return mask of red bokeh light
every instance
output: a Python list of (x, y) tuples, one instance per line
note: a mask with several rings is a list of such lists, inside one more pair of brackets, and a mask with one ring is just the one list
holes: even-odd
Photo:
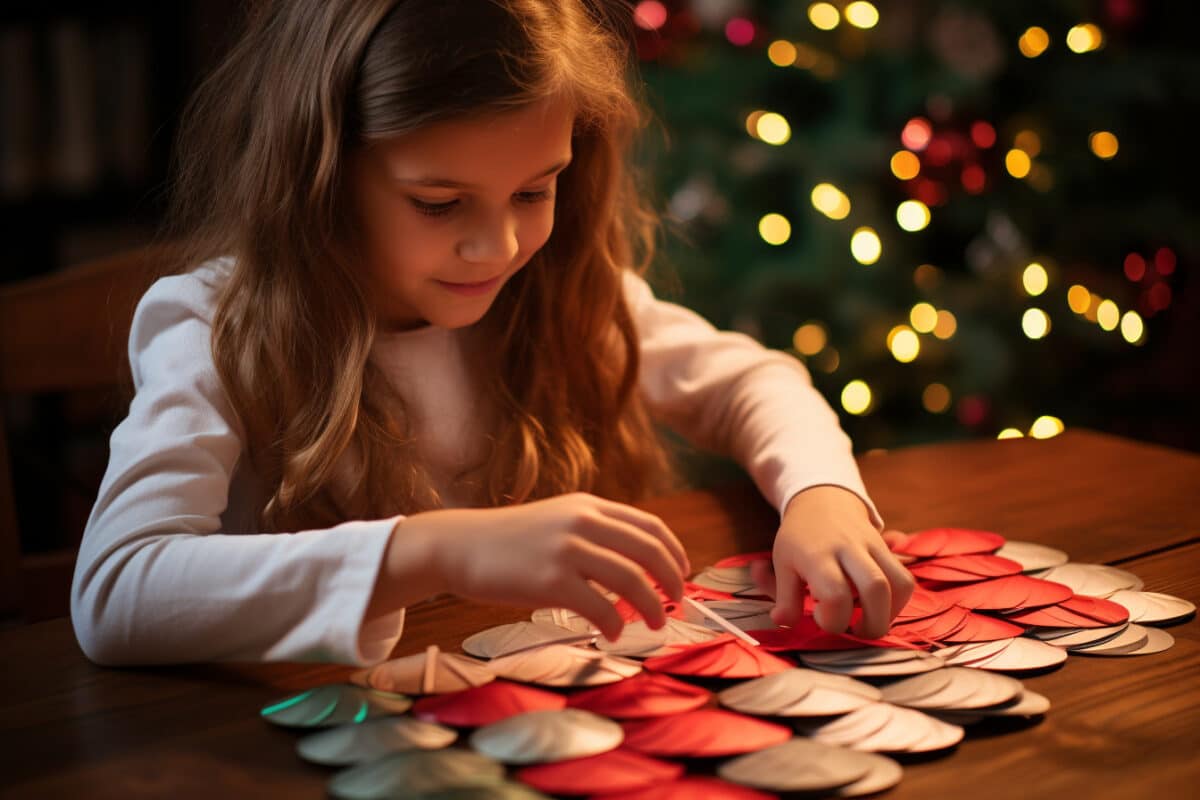
[(1136, 253), (1129, 253), (1124, 260), (1124, 273), (1129, 280), (1135, 282), (1139, 281), (1146, 275), (1146, 263), (1144, 258)]

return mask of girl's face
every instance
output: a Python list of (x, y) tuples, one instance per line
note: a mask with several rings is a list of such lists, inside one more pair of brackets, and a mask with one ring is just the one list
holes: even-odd
[(363, 147), (351, 156), (348, 167), (348, 188), (355, 212), (365, 286), (383, 329), (407, 329), (429, 324), (449, 328), (468, 326), (482, 318), (505, 283), (547, 242), (553, 228), (557, 174), (570, 162), (573, 116), (564, 102), (547, 102), (527, 109), (484, 118), (434, 124), (418, 131)]

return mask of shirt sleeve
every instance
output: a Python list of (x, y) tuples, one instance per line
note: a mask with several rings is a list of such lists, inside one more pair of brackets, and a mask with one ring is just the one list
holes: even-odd
[(269, 534), (222, 528), (242, 448), (242, 437), (213, 365), (210, 349), (213, 288), (195, 274), (160, 279), (140, 301), (132, 323), (129, 350), (135, 393), (127, 416), (112, 434), (110, 461), (81, 543), (71, 591), (71, 619), (82, 650), (95, 663), (110, 665), (223, 661), (333, 661), (361, 666), (385, 660), (402, 634), (404, 609), (364, 624), (364, 615), (391, 531), (399, 518), (350, 522), (328, 529)]
[(746, 470), (769, 503), (781, 513), (796, 493), (819, 484), (845, 487), (863, 500), (876, 527), (882, 530), (883, 522), (867, 493), (852, 453), (851, 441), (840, 426), (835, 412), (812, 384), (810, 375), (798, 360), (779, 351), (767, 349), (746, 334), (718, 330), (699, 315), (679, 305), (657, 299), (644, 279), (627, 271), (625, 290), (639, 336), (641, 364), (639, 388), (651, 414), (700, 447), (731, 456)]

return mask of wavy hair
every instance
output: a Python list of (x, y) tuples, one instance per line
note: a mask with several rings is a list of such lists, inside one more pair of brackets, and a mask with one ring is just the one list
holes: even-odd
[(631, 151), (649, 116), (632, 79), (628, 3), (611, 0), (266, 0), (251, 7), (242, 36), (193, 97), (180, 128), (167, 238), (177, 244), (172, 264), (183, 270), (220, 255), (233, 255), (213, 319), (212, 351), (216, 369), (243, 431), (245, 452), (266, 494), (259, 522), (263, 530), (287, 530), (438, 508), (442, 502), (417, 456), (403, 399), (369, 358), (377, 327), (356, 268), (344, 221), (346, 158), (352, 149), (439, 122), (510, 111), (551, 98), (567, 99), (576, 113), (570, 165), (559, 177), (555, 226), (547, 243), (503, 289), (479, 325), (490, 350), (475, 354), (474, 367), (500, 413), (487, 460), (469, 469), (479, 505), (506, 505), (581, 489), (628, 502), (670, 485), (674, 471), (636, 390), (638, 359), (636, 332), (622, 292), (622, 271), (646, 272), (654, 257), (659, 218), (643, 197), (641, 176), (631, 165)]

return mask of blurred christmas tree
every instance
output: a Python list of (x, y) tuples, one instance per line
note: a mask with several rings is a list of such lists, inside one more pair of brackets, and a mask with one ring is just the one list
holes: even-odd
[(1184, 114), (1200, 100), (1200, 69), (1194, 22), (1177, 17), (1187, 4), (1124, 0), (1082, 1), (829, 3), (753, 0), (681, 0), (636, 3), (639, 55), (653, 105), (669, 133), (670, 146), (652, 140), (645, 153), (677, 235), (669, 237), (664, 254), (685, 288), (681, 299), (720, 326), (737, 328), (803, 359), (860, 449), (975, 436), (1052, 435), (1064, 425), (1080, 425), (1200, 449), (1196, 416), (1198, 314), (1195, 135)]

